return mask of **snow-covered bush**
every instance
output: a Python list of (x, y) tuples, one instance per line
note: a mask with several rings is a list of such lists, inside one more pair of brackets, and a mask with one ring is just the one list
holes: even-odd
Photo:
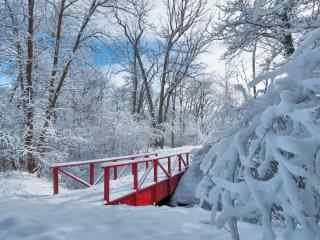
[(233, 231), (235, 240), (237, 233), (236, 220), (250, 220), (263, 225), (264, 240), (274, 240), (277, 236), (274, 226), (283, 226), (283, 239), (297, 239), (312, 240), (320, 238), (320, 117), (320, 29), (309, 34), (287, 63), (277, 70), (260, 77), (252, 84), (257, 84), (261, 80), (268, 78), (272, 82), (267, 93), (263, 96), (248, 102), (242, 110), (242, 118), (237, 127), (225, 132), (219, 140), (215, 139), (210, 149), (202, 159), (199, 166), (204, 175), (197, 189), (197, 195), (200, 199), (200, 204), (209, 203), (212, 207), (212, 222), (221, 228), (228, 223)]
[(14, 106), (5, 99), (6, 95), (6, 91), (0, 91), (0, 171), (5, 171), (11, 169), (23, 168), (23, 164), (21, 160), (22, 158), (22, 143), (20, 137), (22, 135), (21, 120), (20, 116), (18, 112)]

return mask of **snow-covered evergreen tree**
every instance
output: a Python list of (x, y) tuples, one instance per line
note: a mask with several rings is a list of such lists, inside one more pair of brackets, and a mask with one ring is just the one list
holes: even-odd
[(310, 240), (319, 239), (320, 235), (319, 221), (320, 217), (320, 80), (319, 72), (320, 62), (320, 28), (307, 35), (301, 45), (286, 64), (277, 70), (259, 77), (252, 84), (257, 84), (264, 79), (269, 78), (272, 83), (265, 95), (248, 102), (242, 111), (242, 119), (236, 127), (226, 132), (222, 138), (214, 143), (202, 159), (199, 166), (204, 175), (198, 187), (197, 192), (201, 204), (209, 203), (212, 207), (212, 222), (221, 228), (228, 223), (232, 228), (235, 240), (237, 236), (236, 220), (249, 220), (263, 225), (264, 240), (274, 240), (277, 236), (274, 226), (282, 226), (286, 231), (281, 231), (284, 239), (306, 239)]

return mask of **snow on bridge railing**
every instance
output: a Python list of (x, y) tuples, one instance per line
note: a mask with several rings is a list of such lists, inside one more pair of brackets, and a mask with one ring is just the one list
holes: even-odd
[[(109, 162), (101, 165), (104, 170), (104, 200), (105, 204), (115, 204), (122, 203), (134, 205), (146, 205), (159, 202), (158, 201), (167, 197), (173, 192), (177, 185), (180, 178), (189, 165), (189, 159), (192, 149), (187, 150), (189, 151), (183, 151), (172, 154), (168, 154), (129, 161), (115, 162)], [(128, 195), (115, 199), (110, 199), (110, 169), (120, 168), (123, 167), (131, 167), (131, 172), (133, 176), (132, 187), (133, 190)], [(150, 185), (143, 188), (142, 186), (153, 168), (153, 180)], [(145, 172), (139, 180), (139, 169), (140, 165), (145, 165)], [(174, 172), (173, 161), (177, 161), (177, 171)], [(161, 171), (164, 178), (164, 180), (160, 181), (159, 169)], [(159, 191), (156, 190), (158, 186)], [(139, 194), (139, 201), (137, 198)]]
[[(99, 183), (103, 176), (103, 172), (97, 179), (95, 176), (96, 165), (105, 163), (110, 162), (117, 162), (129, 160), (134, 160), (140, 158), (147, 158), (151, 156), (157, 156), (159, 153), (141, 153), (141, 154), (113, 157), (102, 159), (91, 160), (83, 161), (79, 161), (60, 163), (56, 163), (51, 165), (52, 172), (53, 188), (53, 194), (59, 194), (59, 174), (66, 176), (81, 184), (82, 186), (86, 187), (90, 187)], [(87, 181), (65, 169), (70, 168), (87, 166), (88, 175), (88, 179)], [(113, 176), (116, 180), (118, 176), (117, 167), (113, 167)]]

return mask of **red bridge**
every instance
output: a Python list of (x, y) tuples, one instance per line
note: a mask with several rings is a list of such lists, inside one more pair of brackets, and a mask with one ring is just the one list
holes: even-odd
[(123, 204), (138, 206), (157, 204), (162, 200), (171, 196), (175, 190), (181, 177), (189, 166), (190, 156), (192, 148), (186, 151), (182, 151), (172, 154), (161, 155), (157, 153), (145, 153), (141, 154), (86, 161), (59, 163), (52, 165), (53, 189), (54, 194), (59, 194), (59, 183), (62, 176), (70, 178), (85, 188), (91, 188), (95, 191), (101, 191), (101, 197), (106, 205)]

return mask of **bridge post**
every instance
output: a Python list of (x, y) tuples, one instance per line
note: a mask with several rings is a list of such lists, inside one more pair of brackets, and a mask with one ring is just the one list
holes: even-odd
[(186, 153), (186, 161), (188, 167), (189, 165), (189, 153)]
[(94, 180), (95, 176), (94, 178), (95, 167), (94, 163), (90, 163), (89, 166), (89, 183), (90, 185), (94, 185)]
[(138, 184), (138, 165), (137, 163), (133, 163), (132, 165), (133, 181), (133, 188), (137, 191), (138, 191), (138, 187), (139, 189)]
[(153, 168), (154, 171), (154, 182), (157, 183), (158, 181), (158, 160), (153, 160), (153, 163), (154, 167), (153, 165), (154, 169)]
[(153, 160), (153, 164), (154, 176), (154, 183), (155, 183), (154, 187), (153, 196), (153, 201), (155, 205), (157, 202), (158, 186), (158, 168), (159, 160), (157, 159), (155, 160)]
[[(145, 163), (145, 168), (148, 169), (149, 167), (149, 162), (147, 160)], [(149, 155), (145, 155), (147, 156), (144, 156), (144, 158), (149, 158)]]
[(58, 167), (53, 167), (52, 170), (53, 186), (53, 194), (58, 194), (59, 192), (59, 171)]
[(118, 170), (116, 166), (113, 168), (113, 179), (116, 180), (117, 180), (118, 176)]
[(182, 155), (177, 155), (178, 159), (178, 167), (180, 173), (182, 169), (181, 156)]
[(168, 190), (167, 192), (168, 196), (171, 194), (171, 179), (172, 175), (171, 166), (171, 157), (168, 157), (168, 176), (169, 174), (168, 183), (168, 187), (167, 191)]
[(171, 178), (172, 173), (171, 175), (171, 157), (168, 157), (168, 173)]
[(110, 202), (110, 191), (109, 193), (110, 189), (110, 168), (108, 167), (104, 167), (104, 198), (105, 204), (106, 204)]

